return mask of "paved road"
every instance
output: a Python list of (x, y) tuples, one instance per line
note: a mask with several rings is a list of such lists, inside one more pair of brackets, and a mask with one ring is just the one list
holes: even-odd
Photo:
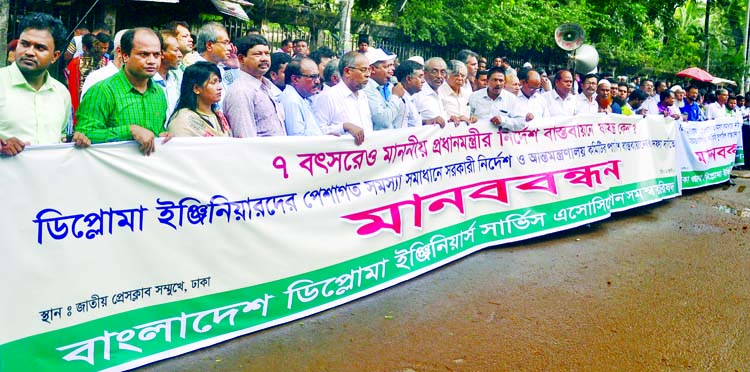
[(141, 371), (391, 371), (400, 372), (471, 371), (750, 371), (750, 218), (737, 215), (747, 208), (750, 215), (750, 178), (736, 178), (737, 186), (727, 188), (720, 186), (685, 192), (685, 196), (616, 215), (613, 218), (580, 228), (520, 243), (484, 250), (445, 267), (366, 298), (317, 315), (142, 368)]

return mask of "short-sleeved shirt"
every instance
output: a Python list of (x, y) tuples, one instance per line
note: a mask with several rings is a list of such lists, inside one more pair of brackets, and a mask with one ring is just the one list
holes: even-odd
[(279, 97), (285, 112), (285, 124), (287, 135), (294, 136), (314, 136), (323, 135), (316, 118), (312, 110), (311, 101), (309, 98), (303, 98), (292, 85), (287, 85)]
[(64, 132), (71, 118), (71, 103), (70, 96), (66, 87), (46, 73), (45, 81), (39, 90), (35, 90), (27, 81), (15, 63), (0, 69), (0, 138), (15, 137), (22, 141), (34, 144), (48, 144), (59, 143)]
[(134, 140), (129, 126), (133, 124), (146, 128), (157, 135), (165, 131), (164, 124), (166, 117), (167, 100), (163, 91), (150, 78), (145, 93), (138, 92), (128, 80), (123, 69), (113, 76), (90, 88), (83, 100), (76, 114), (78, 122), (77, 130), (88, 136), (92, 143)]

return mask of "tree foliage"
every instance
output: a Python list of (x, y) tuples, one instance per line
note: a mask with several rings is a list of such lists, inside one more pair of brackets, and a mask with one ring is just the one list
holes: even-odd
[[(395, 11), (405, 0), (356, 0), (355, 12), (392, 22), (411, 40), (445, 46), (467, 47), (489, 56), (503, 54), (523, 56), (539, 62), (550, 63), (549, 59), (558, 59), (557, 63), (565, 64), (566, 54), (554, 45), (553, 30), (562, 23), (579, 23), (587, 33), (586, 43), (594, 45), (600, 53), (600, 69), (636, 74), (668, 75), (690, 66), (705, 66), (704, 56), (706, 43), (704, 31), (705, 0), (644, 0), (622, 1), (598, 0), (408, 0), (402, 12)], [(747, 1), (741, 0), (712, 0), (710, 25), (711, 71), (722, 77), (740, 79), (745, 67), (743, 63), (744, 50), (743, 41)]]

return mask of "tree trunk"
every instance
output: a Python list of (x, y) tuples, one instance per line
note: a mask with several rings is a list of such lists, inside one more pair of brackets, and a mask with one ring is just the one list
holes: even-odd
[[(0, 1), (0, 35), (8, 35), (9, 9), (9, 1)], [(7, 45), (8, 41), (6, 36), (0, 43), (0, 67), (5, 66), (7, 62)]]

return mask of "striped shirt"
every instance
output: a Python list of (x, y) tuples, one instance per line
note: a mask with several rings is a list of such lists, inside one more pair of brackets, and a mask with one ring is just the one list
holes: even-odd
[(164, 124), (166, 117), (167, 100), (163, 90), (157, 86), (149, 79), (146, 91), (141, 93), (128, 81), (123, 68), (117, 74), (93, 86), (87, 93), (76, 114), (78, 122), (76, 129), (86, 135), (94, 143), (134, 140), (129, 126), (135, 124), (150, 130), (156, 136), (165, 131)]

